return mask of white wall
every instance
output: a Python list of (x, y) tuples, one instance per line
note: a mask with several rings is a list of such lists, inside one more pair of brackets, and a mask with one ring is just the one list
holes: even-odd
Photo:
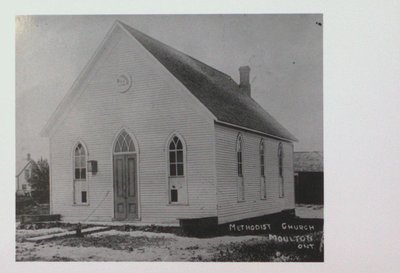
[[(209, 115), (179, 82), (167, 72), (164, 67), (145, 51), (139, 43), (117, 27), (103, 55), (95, 66), (93, 73), (89, 78), (84, 91), (73, 103), (72, 108), (64, 115), (51, 132), (51, 172), (52, 212), (61, 214), (65, 220), (84, 220), (98, 206), (90, 220), (110, 221), (113, 216), (113, 193), (112, 144), (117, 133), (123, 128), (134, 134), (139, 145), (139, 170), (140, 216), (143, 222), (156, 223), (177, 223), (177, 218), (202, 217), (216, 216), (215, 154), (214, 149), (214, 125)], [(168, 205), (167, 184), (167, 164), (165, 154), (165, 145), (167, 138), (175, 130), (185, 138), (187, 146), (187, 177), (189, 200), (189, 205)], [(95, 176), (88, 173), (89, 193), (89, 205), (73, 205), (72, 150), (77, 141), (83, 141), (89, 152), (88, 160), (98, 160), (98, 172)], [(122, 72), (132, 75), (133, 87), (125, 93), (115, 92), (115, 80)]]
[[(294, 209), (293, 149), (292, 144), (284, 142), (282, 142), (284, 155), (283, 160), (283, 169), (285, 193), (284, 198), (279, 198), (279, 186), (278, 145), (280, 141), (247, 132), (216, 124), (215, 126), (216, 140), (217, 180), (218, 217), (219, 223), (223, 223), (279, 212), (286, 209)], [(238, 202), (237, 193), (237, 182), (236, 139), (239, 132), (241, 132), (243, 140), (243, 173), (245, 188), (245, 198), (244, 202)], [(267, 196), (265, 200), (261, 200), (260, 195), (260, 170), (259, 147), (261, 138), (264, 138), (265, 156), (265, 173), (267, 192)]]

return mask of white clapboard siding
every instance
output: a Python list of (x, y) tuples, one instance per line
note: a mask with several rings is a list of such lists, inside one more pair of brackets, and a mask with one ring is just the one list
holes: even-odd
[[(56, 128), (51, 131), (51, 178), (52, 212), (61, 214), (64, 220), (84, 220), (91, 214), (90, 221), (110, 221), (113, 217), (113, 187), (112, 144), (119, 131), (124, 128), (135, 137), (138, 144), (139, 180), (140, 203), (139, 208), (141, 221), (156, 223), (177, 223), (179, 218), (207, 217), (216, 216), (216, 197), (214, 135), (214, 124), (210, 116), (183, 86), (135, 40), (123, 31), (119, 29), (112, 37), (111, 50), (102, 56), (94, 68), (95, 72), (89, 79), (84, 91), (75, 101), (71, 109), (62, 116)], [(185, 140), (187, 147), (186, 173), (189, 205), (169, 205), (167, 190), (167, 167), (165, 146), (168, 136), (176, 130)], [(89, 191), (88, 195), (89, 205), (73, 205), (73, 180), (72, 150), (79, 140), (88, 148), (88, 160), (98, 160), (98, 172), (94, 175), (88, 174)], [(125, 94), (115, 90), (116, 78), (121, 74), (132, 75), (133, 85)]]
[[(217, 184), (218, 222), (223, 223), (279, 212), (286, 209), (294, 209), (294, 201), (293, 154), (292, 143), (282, 142), (284, 155), (283, 160), (283, 167), (285, 186), (285, 194), (284, 198), (279, 198), (278, 140), (216, 124), (215, 127), (216, 140)], [(243, 172), (245, 192), (245, 200), (242, 202), (238, 202), (237, 181), (237, 169), (236, 140), (239, 132), (242, 134), (243, 144)], [(264, 141), (265, 153), (265, 173), (267, 192), (267, 197), (264, 201), (260, 197), (260, 170), (259, 145), (262, 137)]]

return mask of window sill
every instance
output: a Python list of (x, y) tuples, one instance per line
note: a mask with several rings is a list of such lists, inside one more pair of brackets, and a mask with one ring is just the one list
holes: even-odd
[(189, 206), (189, 204), (187, 203), (168, 203), (167, 206)]
[(75, 203), (71, 205), (74, 206), (79, 206), (77, 207), (86, 206), (90, 206), (90, 204), (89, 203), (85, 203), (79, 204)]

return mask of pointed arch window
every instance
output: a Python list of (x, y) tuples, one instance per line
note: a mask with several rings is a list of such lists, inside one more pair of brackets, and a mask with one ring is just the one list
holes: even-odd
[(74, 180), (73, 186), (74, 190), (74, 204), (88, 204), (88, 196), (87, 173), (87, 163), (86, 159), (87, 157), (87, 153), (85, 147), (80, 143), (74, 146), (74, 151), (73, 162), (74, 170), (73, 174)]
[(114, 153), (128, 153), (135, 152), (135, 146), (132, 139), (128, 133), (124, 130), (119, 134), (119, 135), (114, 148)]
[(283, 177), (283, 156), (282, 143), (279, 143), (278, 149), (278, 153), (279, 167), (279, 176), (282, 177)]
[(264, 143), (263, 139), (261, 139), (259, 147), (260, 165), (260, 199), (264, 200), (265, 198), (266, 200), (266, 187), (265, 168), (265, 150)]
[(168, 165), (168, 194), (169, 204), (188, 204), (188, 194), (187, 183), (185, 175), (186, 153), (186, 145), (183, 138), (175, 134), (167, 141)]
[(283, 167), (283, 148), (282, 143), (279, 143), (278, 148), (278, 157), (279, 175), (280, 179), (279, 190), (279, 197), (284, 197), (284, 184)]
[(169, 173), (170, 177), (180, 176), (184, 176), (184, 161), (183, 157), (184, 157), (183, 153), (184, 153), (182, 141), (176, 136), (174, 136), (171, 140), (169, 144)]
[(263, 139), (261, 139), (260, 144), (259, 150), (260, 162), (260, 173), (261, 177), (265, 177), (265, 158), (264, 143)]
[(243, 173), (243, 141), (241, 133), (239, 133), (237, 137), (236, 143), (236, 147), (237, 167), (237, 184), (238, 202), (243, 202), (245, 199), (245, 189)]
[(239, 177), (243, 177), (242, 154), (242, 146), (243, 148), (242, 137), (240, 133), (239, 133), (237, 137), (236, 145), (237, 163), (237, 173)]
[(74, 153), (74, 170), (75, 170), (74, 174), (74, 178), (77, 180), (82, 180), (86, 179), (86, 153), (85, 149), (80, 142), (75, 148)]

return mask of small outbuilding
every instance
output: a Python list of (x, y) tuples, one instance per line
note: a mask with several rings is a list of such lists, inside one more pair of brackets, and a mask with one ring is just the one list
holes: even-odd
[(121, 22), (116, 21), (43, 130), (42, 134), (50, 139), (50, 200), (51, 214), (61, 214), (63, 221), (117, 221), (152, 224), (178, 224), (183, 219), (206, 219), (219, 224), (286, 211), (294, 209), (293, 143), (296, 139), (251, 97), (251, 89), (249, 79), (250, 68), (246, 66), (239, 68), (240, 83), (238, 84), (225, 74)]
[(295, 197), (296, 204), (323, 204), (324, 202), (323, 186), (324, 182), (323, 161), (323, 153), (314, 151), (315, 152), (294, 152)]
[(16, 175), (16, 195), (19, 196), (29, 196), (31, 193), (31, 189), (30, 185), (28, 181), (31, 176), (32, 168), (32, 161), (30, 155), (31, 154), (27, 154), (27, 158), (23, 162), (23, 167), (21, 167)]

